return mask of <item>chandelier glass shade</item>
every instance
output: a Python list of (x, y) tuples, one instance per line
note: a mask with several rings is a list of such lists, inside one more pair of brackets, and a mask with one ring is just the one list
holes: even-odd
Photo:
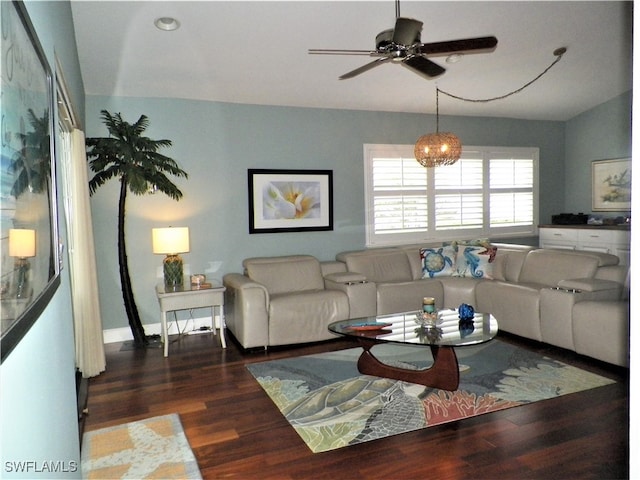
[(424, 167), (432, 168), (437, 166), (452, 165), (458, 161), (462, 152), (462, 146), (460, 140), (455, 134), (448, 132), (436, 132), (421, 136), (417, 141), (414, 148), (414, 155), (417, 161)]

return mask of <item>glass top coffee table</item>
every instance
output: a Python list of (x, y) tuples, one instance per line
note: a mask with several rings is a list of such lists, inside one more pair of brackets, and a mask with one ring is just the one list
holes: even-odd
[[(417, 311), (347, 320), (332, 323), (327, 327), (331, 332), (357, 340), (363, 350), (358, 362), (358, 370), (364, 374), (395, 379), (451, 391), (457, 390), (459, 383), (459, 372), (458, 363), (454, 348), (485, 343), (494, 338), (498, 331), (498, 323), (491, 314), (475, 312), (473, 320), (460, 321), (457, 310), (439, 310), (439, 321), (437, 326), (420, 325), (417, 320)], [(392, 343), (412, 345), (422, 345), (430, 347), (434, 361), (431, 367), (421, 370), (410, 370), (384, 364), (371, 353), (371, 348), (378, 343)]]

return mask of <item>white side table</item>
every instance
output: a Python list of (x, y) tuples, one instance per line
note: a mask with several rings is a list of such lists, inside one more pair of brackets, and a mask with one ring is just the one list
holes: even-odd
[(224, 309), (224, 293), (227, 288), (215, 284), (210, 288), (192, 288), (188, 278), (187, 277), (182, 290), (175, 290), (165, 289), (164, 283), (156, 285), (156, 293), (160, 307), (161, 313), (161, 337), (164, 344), (164, 356), (168, 357), (168, 346), (167, 315), (169, 311), (185, 310), (188, 309), (210, 307), (212, 316), (212, 330), (214, 334), (216, 333), (215, 322), (215, 310), (217, 306), (220, 318), (220, 337), (222, 348), (226, 348)]

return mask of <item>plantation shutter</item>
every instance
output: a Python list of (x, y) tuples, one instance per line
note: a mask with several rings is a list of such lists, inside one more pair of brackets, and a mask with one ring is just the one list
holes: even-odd
[(536, 234), (538, 211), (538, 149), (518, 147), (463, 147), (462, 157), (453, 165), (431, 168), (422, 167), (413, 157), (413, 145), (380, 145), (366, 144), (364, 148), (366, 235), (366, 246), (378, 246), (489, 237), (493, 238)]

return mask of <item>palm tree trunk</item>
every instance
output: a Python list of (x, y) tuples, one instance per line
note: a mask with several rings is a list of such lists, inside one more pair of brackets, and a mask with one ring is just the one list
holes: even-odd
[(121, 179), (121, 186), (119, 199), (118, 218), (118, 250), (119, 270), (124, 304), (130, 327), (134, 338), (134, 342), (137, 347), (144, 347), (149, 343), (143, 328), (135, 301), (134, 297), (129, 273), (125, 239), (125, 205), (127, 189), (127, 182), (124, 176)]

